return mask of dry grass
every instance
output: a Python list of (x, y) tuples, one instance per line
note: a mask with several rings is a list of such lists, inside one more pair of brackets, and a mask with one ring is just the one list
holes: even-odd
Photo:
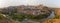
[(49, 19), (43, 22), (44, 23), (60, 23), (60, 19)]

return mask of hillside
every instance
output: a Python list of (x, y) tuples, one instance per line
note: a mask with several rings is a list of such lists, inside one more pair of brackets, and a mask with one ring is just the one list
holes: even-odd
[(0, 23), (16, 23), (16, 21), (15, 20), (11, 20), (7, 18), (0, 14)]
[(60, 23), (60, 8), (54, 8), (55, 16), (53, 19), (48, 19), (42, 23)]
[[(4, 19), (0, 21), (5, 21), (5, 20), (12, 21), (7, 19), (12, 19), (13, 21), (11, 22), (15, 21), (13, 22), (18, 21), (24, 23), (30, 23), (32, 20), (32, 23), (38, 22), (39, 23), (41, 23), (39, 22), (44, 20), (49, 16), (50, 16), (51, 12), (52, 14), (52, 9), (46, 6), (41, 5), (35, 6), (31, 6), (27, 5), (29, 6), (22, 5), (20, 6), (12, 6), (5, 8), (1, 9), (0, 13), (5, 15), (5, 16), (9, 18), (5, 19)], [(26, 19), (26, 20), (25, 21), (25, 19)], [(6, 21), (6, 22), (7, 22), (8, 21)]]

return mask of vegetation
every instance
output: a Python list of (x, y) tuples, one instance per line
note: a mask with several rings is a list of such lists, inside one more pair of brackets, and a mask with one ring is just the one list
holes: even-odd
[(0, 12), (0, 19), (3, 19), (5, 17), (1, 15), (2, 14)]
[(47, 17), (48, 15), (47, 14), (39, 15), (35, 16), (30, 14), (20, 14), (14, 13), (10, 15), (8, 15), (12, 17), (12, 19), (21, 21), (26, 18), (31, 19), (42, 19)]
[(57, 15), (53, 18), (56, 19), (60, 19), (60, 15)]
[(34, 18), (36, 19), (40, 19), (47, 18), (49, 16), (47, 14), (43, 14), (42, 15), (38, 15), (38, 16)]

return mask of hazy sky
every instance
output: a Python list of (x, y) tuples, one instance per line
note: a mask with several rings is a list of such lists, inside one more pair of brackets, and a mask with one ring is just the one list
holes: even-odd
[(52, 7), (60, 7), (60, 0), (0, 0), (0, 9), (2, 7), (13, 6), (24, 5), (36, 5), (41, 4)]

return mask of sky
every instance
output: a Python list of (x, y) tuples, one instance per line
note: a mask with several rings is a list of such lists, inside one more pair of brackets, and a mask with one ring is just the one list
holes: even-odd
[(15, 6), (24, 5), (37, 5), (42, 4), (49, 7), (54, 7), (55, 9), (55, 7), (59, 8), (60, 6), (60, 0), (0, 0), (0, 8), (11, 6)]

